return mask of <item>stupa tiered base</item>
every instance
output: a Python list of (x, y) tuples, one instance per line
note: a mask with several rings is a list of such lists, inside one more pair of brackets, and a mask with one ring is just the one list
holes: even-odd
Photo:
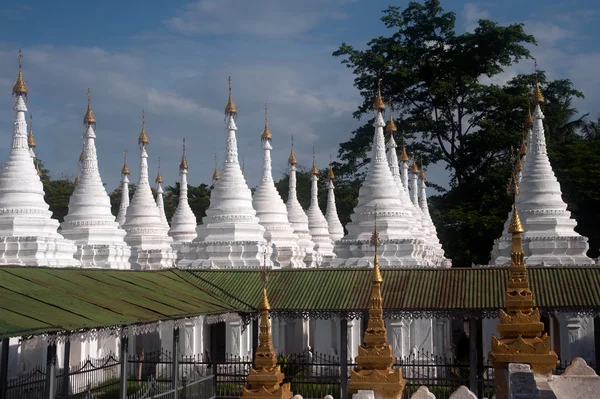
[[(423, 256), (425, 252), (425, 241), (422, 239), (398, 239), (396, 240), (382, 240), (381, 242), (379, 262), (382, 267), (430, 267), (435, 266), (431, 260), (426, 260)], [(368, 240), (354, 240), (342, 239), (337, 245), (335, 249), (338, 257), (332, 262), (332, 266), (337, 267), (365, 267), (371, 264), (375, 251)]]
[(205, 242), (196, 244), (196, 250), (194, 256), (195, 260), (188, 262), (184, 261), (180, 262), (181, 267), (202, 268), (260, 268), (264, 267), (266, 258), (266, 266), (271, 267), (273, 266), (271, 259), (273, 250), (271, 246), (263, 242), (253, 241), (241, 241), (237, 242)]
[(108, 268), (129, 269), (130, 265), (129, 260), (131, 255), (131, 251), (129, 247), (125, 245), (118, 246), (114, 245), (91, 245), (85, 244), (77, 246), (77, 251), (73, 257), (79, 261), (86, 267), (99, 268)]
[(152, 231), (145, 231), (143, 236), (137, 235), (130, 235), (126, 236), (126, 242), (131, 246), (131, 256), (130, 260), (134, 268), (138, 268), (144, 270), (152, 270), (171, 267), (175, 266), (175, 262), (177, 257), (176, 253), (172, 248), (169, 241), (165, 240), (165, 236), (163, 230), (152, 236)]
[[(525, 255), (525, 263), (532, 265), (542, 265), (546, 266), (561, 265), (593, 265), (594, 261), (585, 255), (588, 249), (588, 241), (586, 237), (580, 236), (565, 236), (527, 237), (526, 232), (523, 241), (523, 247)], [(503, 236), (495, 241), (494, 248), (492, 255), (492, 265), (499, 266), (509, 265), (511, 261), (510, 257), (511, 241), (510, 237)]]
[(58, 237), (24, 236), (12, 237), (0, 237), (0, 264), (5, 265), (39, 266), (54, 267), (76, 267), (82, 264), (72, 256), (76, 250), (76, 246), (72, 241), (66, 240), (57, 234)]

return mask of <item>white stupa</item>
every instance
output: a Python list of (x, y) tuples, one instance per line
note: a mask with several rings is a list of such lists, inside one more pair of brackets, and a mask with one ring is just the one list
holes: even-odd
[(129, 181), (128, 177), (130, 174), (130, 170), (127, 164), (126, 157), (127, 149), (124, 152), (124, 163), (121, 172), (122, 177), (121, 182), (121, 197), (119, 211), (116, 220), (119, 224), (120, 227), (125, 223), (127, 210), (130, 202), (129, 195)]
[(138, 141), (140, 148), (140, 174), (135, 193), (127, 210), (126, 221), (122, 226), (127, 233), (124, 240), (132, 247), (132, 263), (143, 269), (157, 269), (163, 267), (173, 267), (176, 255), (172, 248), (172, 238), (167, 235), (168, 229), (161, 220), (158, 208), (152, 194), (148, 177), (148, 165), (147, 161), (148, 155), (146, 151), (149, 141), (145, 128), (144, 114), (142, 114), (142, 129)]
[(375, 115), (374, 128), (375, 128), (371, 159), (367, 175), (359, 191), (358, 203), (351, 218), (351, 222), (346, 225), (348, 233), (336, 246), (336, 253), (342, 261), (338, 261), (336, 265), (347, 266), (368, 266), (375, 255), (373, 248), (369, 245), (371, 236), (374, 229), (374, 221), (376, 216), (382, 245), (382, 252), (379, 259), (382, 266), (387, 267), (424, 267), (429, 266), (422, 255), (426, 245), (425, 239), (414, 237), (410, 221), (412, 214), (402, 203), (399, 190), (388, 164), (383, 133), (385, 105), (381, 97), (380, 88), (373, 104)]
[(183, 153), (179, 168), (181, 179), (179, 189), (179, 198), (177, 207), (171, 219), (171, 227), (168, 234), (173, 238), (173, 247), (178, 248), (182, 243), (191, 242), (197, 237), (196, 228), (196, 217), (190, 207), (188, 201), (188, 185), (187, 181), (188, 167), (185, 151), (185, 137), (183, 140)]
[(96, 118), (91, 108), (90, 99), (90, 92), (88, 88), (88, 106), (83, 120), (86, 131), (84, 135), (85, 149), (83, 153), (84, 157), (80, 164), (80, 173), (79, 180), (69, 200), (69, 208), (61, 227), (61, 234), (66, 238), (74, 241), (77, 246), (75, 258), (81, 262), (83, 267), (91, 267), (121, 269), (130, 269), (129, 259), (131, 252), (129, 246), (124, 242), (125, 231), (120, 228), (111, 211), (110, 199), (103, 184), (99, 172), (95, 141)]
[(429, 234), (428, 237), (428, 242), (434, 253), (434, 265), (440, 267), (451, 267), (451, 260), (445, 258), (445, 255), (441, 244), (437, 235), (437, 231), (429, 213), (426, 188), (426, 174), (422, 164), (419, 176), (419, 186), (420, 190), (419, 201), (419, 207), (422, 212), (423, 217), (422, 218), (423, 224), (426, 228)]
[(155, 183), (157, 184), (156, 193), (156, 205), (157, 205), (160, 217), (162, 223), (168, 230), (170, 227), (166, 217), (164, 206), (164, 199), (163, 194), (164, 192), (162, 187), (163, 179), (161, 172), (160, 165), (160, 157), (158, 163), (158, 170), (157, 175), (155, 179)]
[(328, 265), (336, 256), (333, 251), (334, 247), (334, 243), (330, 236), (328, 223), (319, 206), (318, 199), (318, 183), (319, 171), (316, 167), (315, 160), (314, 146), (313, 148), (313, 164), (310, 171), (311, 181), (311, 200), (310, 205), (306, 212), (308, 219), (308, 225), (313, 241), (315, 244), (315, 250), (323, 256), (323, 265)]
[(13, 87), (12, 93), (15, 97), (13, 135), (8, 157), (0, 171), (0, 264), (36, 266), (49, 266), (58, 267), (79, 266), (80, 262), (73, 257), (77, 249), (75, 243), (62, 237), (57, 231), (59, 227), (58, 221), (53, 219), (48, 205), (44, 200), (44, 190), (39, 174), (39, 168), (35, 165), (28, 144), (27, 122), (25, 118), (28, 89), (23, 79), (21, 63), (22, 57), (19, 50), (19, 70), (18, 77)]
[(183, 260), (179, 262), (179, 266), (184, 267), (245, 268), (256, 268), (263, 267), (267, 258), (267, 266), (272, 266), (271, 258), (272, 248), (264, 238), (265, 229), (260, 223), (252, 204), (252, 194), (243, 175), (238, 159), (236, 133), (237, 127), (235, 122), (237, 115), (237, 109), (232, 97), (230, 83), (229, 92), (229, 99), (225, 109), (225, 120), (227, 132), (225, 157), (225, 161), (218, 180), (211, 192), (210, 205), (203, 220), (203, 224), (198, 226), (197, 230), (198, 236), (194, 242), (197, 250), (188, 252)]
[(254, 193), (252, 203), (261, 224), (265, 229), (265, 239), (274, 246), (273, 251), (273, 259), (275, 266), (299, 268), (304, 266), (305, 253), (298, 245), (299, 237), (295, 234), (292, 226), (288, 219), (287, 209), (274, 184), (272, 176), (271, 149), (272, 135), (268, 126), (267, 106), (265, 104), (265, 124), (264, 129), (260, 137), (262, 142), (263, 158), (262, 178)]
[(298, 244), (302, 250), (306, 253), (304, 260), (306, 267), (314, 267), (318, 266), (322, 263), (323, 259), (322, 255), (318, 252), (314, 250), (315, 247), (309, 227), (308, 218), (297, 198), (297, 160), (294, 151), (294, 140), (292, 135), (292, 145), (290, 155), (288, 160), (289, 168), (289, 184), (288, 199), (286, 205), (289, 220), (292, 225), (295, 234), (299, 237)]
[[(595, 262), (585, 254), (589, 247), (587, 238), (580, 235), (574, 231), (576, 223), (563, 200), (560, 185), (555, 176), (548, 157), (547, 152), (543, 122), (544, 116), (541, 109), (544, 99), (537, 82), (533, 92), (532, 105), (534, 106), (533, 125), (530, 135), (530, 141), (527, 146), (525, 161), (522, 167), (522, 175), (520, 185), (520, 193), (517, 197), (516, 202), (525, 232), (523, 236), (523, 247), (525, 255), (525, 262), (530, 265), (590, 265)], [(510, 263), (510, 253), (511, 243), (506, 222), (502, 237), (496, 240), (492, 252), (491, 265), (505, 265)]]
[(325, 217), (327, 221), (328, 225), (328, 229), (330, 234), (330, 238), (335, 242), (340, 240), (344, 235), (344, 230), (339, 218), (337, 211), (335, 196), (333, 179), (335, 178), (332, 167), (332, 161), (330, 155), (330, 161), (328, 175), (328, 190), (327, 205)]

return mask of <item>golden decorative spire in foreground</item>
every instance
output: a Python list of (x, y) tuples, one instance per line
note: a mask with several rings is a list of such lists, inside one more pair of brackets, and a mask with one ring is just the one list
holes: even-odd
[(237, 108), (233, 100), (232, 96), (231, 81), (231, 77), (228, 78), (229, 90), (229, 96), (228, 101), (225, 108), (225, 115), (237, 116)]
[(28, 140), (28, 147), (33, 148), (37, 147), (36, 146), (36, 141), (33, 134), (32, 127), (32, 114), (30, 114), (29, 119), (29, 127)]
[(212, 179), (213, 179), (213, 185), (215, 185), (220, 178), (220, 174), (218, 169), (217, 160), (217, 155), (215, 152), (214, 157), (214, 159), (215, 167)]
[(377, 111), (384, 112), (386, 107), (381, 95), (381, 86), (382, 78), (378, 77), (378, 86), (377, 93), (372, 105), (372, 108)]
[(288, 159), (288, 164), (292, 165), (296, 165), (297, 163), (297, 161), (294, 150), (294, 138), (292, 134), (291, 141), (292, 142), (290, 155)]
[(330, 154), (329, 170), (328, 173), (328, 179), (333, 180), (335, 177), (332, 167), (332, 155)]
[(130, 175), (130, 170), (128, 167), (126, 159), (127, 151), (127, 149), (125, 149), (124, 152), (124, 162), (123, 167), (121, 173), (123, 175)]
[(390, 110), (389, 119), (386, 123), (385, 127), (385, 131), (386, 133), (393, 134), (397, 132), (397, 128), (393, 119), (392, 115), (393, 111), (393, 107), (391, 103), (390, 104)]
[(268, 124), (268, 108), (266, 102), (265, 105), (265, 124), (264, 129), (261, 135), (261, 140), (272, 140), (272, 135), (269, 129)]
[(23, 58), (21, 50), (19, 48), (18, 55), (19, 69), (18, 76), (15, 82), (12, 90), (12, 94), (16, 97), (17, 96), (22, 95), (26, 98), (27, 97), (28, 89), (24, 81), (22, 73), (22, 58)]
[(383, 279), (380, 271), (377, 252), (380, 241), (376, 220), (376, 209), (374, 231), (370, 242), (375, 248), (374, 264), (371, 279), (371, 290), (368, 313), (369, 315), (367, 327), (364, 333), (364, 344), (358, 346), (358, 355), (356, 359), (357, 366), (350, 373), (349, 390), (353, 392), (360, 390), (372, 390), (383, 399), (401, 399), (406, 382), (403, 378), (401, 368), (392, 369), (392, 367), (396, 359), (392, 352), (392, 347), (387, 342), (387, 334), (383, 316), (381, 286)]
[(160, 171), (161, 167), (160, 156), (158, 159), (158, 171), (157, 176), (155, 180), (155, 182), (159, 184), (163, 183), (163, 178)]
[(290, 383), (283, 383), (285, 375), (281, 372), (280, 367), (277, 363), (276, 353), (272, 343), (271, 328), (269, 317), (270, 306), (267, 294), (267, 271), (265, 262), (263, 269), (263, 282), (261, 302), (259, 307), (260, 317), (258, 344), (255, 355), (254, 364), (247, 378), (248, 385), (242, 388), (242, 398), (269, 398), (288, 399), (292, 398), (293, 394), (290, 389)]
[[(544, 331), (544, 325), (540, 320), (540, 313), (534, 302), (533, 294), (530, 288), (524, 257), (521, 235), (524, 231), (518, 212), (515, 200), (508, 232), (512, 234), (511, 257), (511, 264), (509, 268), (509, 277), (505, 294), (505, 309), (500, 309), (500, 323), (496, 326), (500, 335), (500, 339), (493, 335), (489, 357), (496, 371), (496, 398), (501, 399), (507, 399), (507, 383), (504, 371), (510, 363), (525, 363), (530, 365), (536, 374), (548, 375), (556, 366), (558, 359), (557, 355), (550, 349), (550, 338)], [(514, 171), (509, 180), (508, 193), (516, 197), (519, 192), (518, 182)]]
[(184, 137), (183, 139), (183, 153), (181, 161), (179, 167), (180, 170), (188, 170), (188, 165), (186, 157), (186, 141)]
[(142, 129), (140, 135), (138, 139), (138, 144), (141, 146), (146, 146), (150, 143), (149, 142), (148, 136), (145, 129), (145, 113), (146, 112), (142, 111)]
[(406, 147), (405, 146), (403, 142), (401, 155), (400, 157), (400, 161), (403, 162), (408, 162), (409, 160), (409, 158), (406, 151)]
[(94, 114), (91, 108), (91, 91), (89, 87), (87, 93), (88, 97), (88, 101), (87, 108), (84, 118), (84, 126), (88, 126), (97, 124), (96, 123), (96, 119)]
[(419, 169), (416, 163), (416, 159), (414, 153), (415, 152), (411, 152), (411, 157), (413, 160), (413, 162), (411, 168), (411, 173), (417, 174), (419, 173)]
[(312, 175), (319, 176), (319, 171), (316, 166), (315, 159), (315, 149), (313, 145), (313, 159), (312, 168), (311, 168), (309, 173)]
[(539, 81), (538, 79), (539, 71), (537, 67), (537, 61), (535, 64), (536, 80), (531, 100), (531, 105), (534, 107), (539, 104), (541, 106), (545, 101), (544, 97), (539, 86)]

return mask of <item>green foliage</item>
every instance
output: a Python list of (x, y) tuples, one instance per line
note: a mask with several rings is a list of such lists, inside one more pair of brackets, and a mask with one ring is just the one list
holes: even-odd
[[(112, 214), (116, 217), (119, 211), (121, 200), (122, 189), (120, 185), (118, 188), (114, 190), (109, 194), (111, 205), (111, 210)], [(136, 189), (136, 185), (129, 183), (129, 199), (131, 200), (134, 194)]]
[[(203, 183), (198, 186), (188, 186), (188, 201), (191, 209), (195, 215), (197, 224), (202, 224), (202, 218), (206, 215), (206, 211), (210, 204), (210, 198), (212, 187)], [(165, 190), (165, 212), (169, 222), (177, 207), (179, 195), (179, 181), (173, 186), (168, 186)]]

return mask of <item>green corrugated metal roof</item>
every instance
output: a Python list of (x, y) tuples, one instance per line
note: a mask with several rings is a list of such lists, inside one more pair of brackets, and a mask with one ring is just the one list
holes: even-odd
[[(492, 314), (504, 305), (504, 293), (509, 274), (507, 267), (481, 267), (477, 268), (425, 269), (382, 269), (384, 282), (382, 288), (384, 310), (389, 314), (407, 315), (407, 313), (468, 315), (477, 313)], [(306, 312), (316, 315), (329, 312), (360, 312), (367, 308), (370, 289), (370, 269), (351, 268), (347, 269), (291, 269), (270, 271), (268, 283), (269, 300), (274, 313), (291, 314)], [(568, 311), (574, 309), (585, 312), (600, 312), (600, 266), (585, 267), (528, 267), (529, 276), (536, 303), (544, 311), (559, 310)], [(261, 271), (235, 270), (185, 270), (209, 289), (218, 289), (232, 294), (252, 307), (258, 307), (260, 299)]]
[(182, 277), (177, 270), (153, 271), (128, 271), (89, 269), (68, 269), (29, 267), (1, 267), (0, 272), (0, 337), (30, 335), (46, 332), (59, 332), (153, 322), (201, 315), (253, 310), (247, 308), (220, 292), (205, 290)]

